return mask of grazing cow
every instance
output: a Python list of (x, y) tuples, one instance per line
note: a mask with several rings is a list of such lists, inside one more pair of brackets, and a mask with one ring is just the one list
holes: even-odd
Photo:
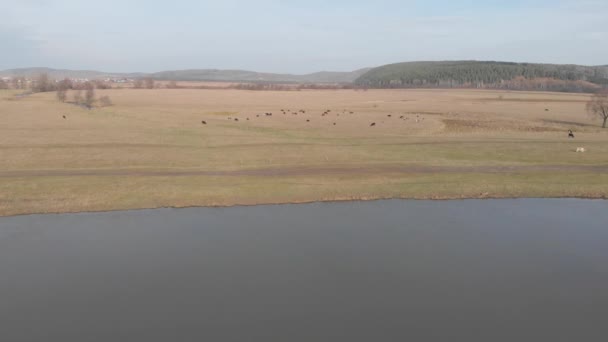
[(251, 119), (248, 118), (245, 120), (249, 121)]
[(400, 116), (400, 119), (403, 119), (404, 117), (405, 116)]
[(66, 119), (66, 117), (67, 116), (63, 115), (63, 119)]
[(234, 121), (237, 122), (240, 120), (237, 118), (235, 118)]
[(200, 122), (204, 125), (205, 125), (208, 123), (204, 120)]
[(577, 148), (576, 152), (579, 153), (577, 152), (585, 153), (586, 151), (587, 150), (583, 147), (577, 147)]
[(310, 122), (310, 120), (306, 120), (306, 122)]
[(575, 137), (572, 130), (569, 130), (568, 133), (568, 137), (571, 138), (575, 138)]
[(255, 116), (257, 117), (261, 116), (259, 115), (259, 114)]
[(376, 126), (376, 123), (371, 123), (370, 127)]
[(386, 116), (389, 117), (389, 118), (393, 116), (389, 114), (389, 115)]
[(335, 126), (336, 124), (334, 121), (333, 125)]

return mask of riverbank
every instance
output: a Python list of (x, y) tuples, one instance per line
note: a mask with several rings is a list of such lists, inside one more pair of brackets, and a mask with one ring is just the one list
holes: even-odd
[(573, 198), (606, 199), (608, 192), (608, 173), (541, 173), (515, 174), (404, 174), (353, 176), (244, 177), (174, 176), (142, 177), (49, 177), (33, 186), (31, 178), (12, 178), (10, 183), (3, 183), (0, 205), (0, 216), (44, 213), (88, 212), (162, 208), (247, 206), (251, 205), (346, 201), (360, 201), (384, 199), (429, 199), (438, 200), (461, 199), (538, 198)]

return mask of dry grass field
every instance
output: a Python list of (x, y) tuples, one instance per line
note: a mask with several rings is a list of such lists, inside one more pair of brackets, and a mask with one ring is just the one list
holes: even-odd
[[(608, 130), (603, 130), (584, 113), (588, 95), (460, 90), (341, 90), (272, 92), (264, 91), (171, 89), (113, 89), (96, 91), (98, 96), (109, 95), (114, 106), (89, 110), (56, 101), (54, 93), (44, 93), (16, 99), (14, 91), (0, 90), (0, 215), (166, 207), (241, 205), (332, 200), (394, 198), (433, 198), (570, 197), (606, 198), (608, 194)], [(576, 139), (567, 139), (567, 129), (575, 131)], [(576, 147), (586, 147), (587, 153), (575, 153)]]

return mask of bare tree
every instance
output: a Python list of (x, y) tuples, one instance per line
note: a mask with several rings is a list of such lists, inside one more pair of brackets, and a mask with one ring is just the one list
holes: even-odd
[(8, 85), (4, 80), (0, 79), (0, 89), (8, 89)]
[(608, 120), (608, 90), (603, 90), (593, 95), (589, 102), (588, 102), (586, 107), (588, 113), (594, 117), (600, 117), (603, 121), (602, 127), (606, 128)]
[(49, 79), (48, 74), (44, 73), (41, 73), (36, 79), (34, 85), (31, 89), (35, 92), (46, 92), (52, 90), (53, 86), (52, 82)]
[(139, 89), (143, 88), (143, 80), (139, 79), (135, 79), (133, 85), (134, 88)]
[(146, 77), (144, 80), (145, 84), (145, 87), (148, 89), (154, 89), (155, 83), (154, 84), (154, 79), (150, 77)]
[(64, 78), (63, 80), (58, 83), (62, 84), (65, 88), (66, 89), (73, 89), (73, 85), (74, 87), (72, 80), (68, 78)]
[(65, 102), (67, 98), (67, 89), (62, 88), (58, 87), (57, 90), (56, 96), (59, 101), (61, 102)]
[(62, 102), (65, 102), (67, 98), (67, 91), (72, 87), (71, 85), (71, 81), (67, 78), (57, 83), (57, 93), (56, 95), (58, 100)]
[(95, 88), (93, 84), (93, 83), (89, 82), (85, 83), (85, 93), (84, 102), (83, 104), (90, 109), (95, 101)]
[(167, 84), (167, 88), (172, 89), (177, 89), (178, 87), (178, 85), (176, 81), (171, 81)]
[(99, 80), (92, 81), (94, 82), (95, 88), (100, 89), (110, 89), (112, 88), (111, 85), (103, 81)]

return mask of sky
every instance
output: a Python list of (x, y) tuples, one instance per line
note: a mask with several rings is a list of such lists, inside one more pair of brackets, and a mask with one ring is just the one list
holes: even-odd
[(608, 0), (532, 0), (488, 1), (428, 0), (424, 1), (396, 0), (361, 1), (357, 0), (212, 0), (115, 0), (93, 1), (69, 0), (0, 0), (0, 70), (24, 67), (43, 67), (96, 70), (111, 72), (149, 72), (186, 69), (242, 69), (267, 72), (304, 73), (319, 71), (346, 71), (398, 62), (427, 60), (486, 60), (593, 65), (608, 65)]

